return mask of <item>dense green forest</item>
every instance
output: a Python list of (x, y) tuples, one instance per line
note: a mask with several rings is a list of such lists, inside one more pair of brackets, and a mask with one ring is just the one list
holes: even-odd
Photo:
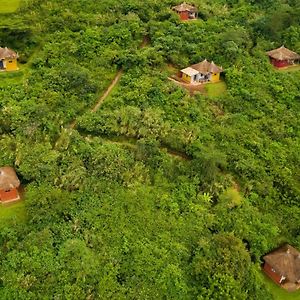
[[(284, 45), (300, 54), (300, 9), (298, 0), (193, 0), (199, 11), (199, 20), (184, 23), (169, 9), (179, 1), (155, 0), (23, 0), (17, 12), (0, 15), (0, 46), (7, 46), (19, 52), (20, 71), (0, 74), (0, 166), (9, 165), (15, 168), (25, 190), (24, 211), (11, 214), (0, 222), (0, 299), (155, 299), (242, 300), (247, 299), (270, 300), (274, 297), (261, 271), (262, 256), (285, 241), (300, 249), (300, 71), (282, 72), (275, 70), (264, 52)], [(167, 79), (173, 71), (201, 61), (206, 58), (223, 66), (227, 91), (217, 98), (198, 93), (191, 95)], [(121, 78), (99, 108), (92, 110), (118, 72)]]

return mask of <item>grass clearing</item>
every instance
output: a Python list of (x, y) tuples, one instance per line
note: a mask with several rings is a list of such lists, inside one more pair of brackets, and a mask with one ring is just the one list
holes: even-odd
[(222, 95), (226, 92), (227, 88), (226, 83), (224, 81), (220, 81), (216, 83), (209, 83), (205, 85), (206, 92), (209, 97), (218, 97)]
[(276, 70), (279, 72), (285, 73), (289, 72), (293, 72), (300, 71), (300, 64), (292, 66), (290, 66), (285, 68), (279, 69)]
[(24, 73), (24, 70), (17, 70), (19, 71), (4, 72), (0, 72), (0, 86), (6, 86), (12, 84), (18, 84), (22, 82)]
[(0, 216), (1, 224), (8, 224), (6, 223), (13, 224), (18, 222), (24, 222), (26, 218), (25, 202), (23, 201), (13, 203), (9, 204), (0, 205)]
[(3, 14), (8, 13), (12, 13), (16, 11), (19, 8), (21, 0), (0, 0), (0, 14), (3, 13)]
[(267, 286), (273, 295), (274, 299), (275, 300), (300, 300), (300, 291), (290, 292), (288, 292), (282, 288), (277, 285), (270, 279), (264, 274), (263, 274), (265, 282)]

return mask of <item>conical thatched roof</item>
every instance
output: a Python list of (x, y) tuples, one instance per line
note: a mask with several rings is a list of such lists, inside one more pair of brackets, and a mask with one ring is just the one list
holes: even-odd
[(182, 12), (186, 11), (191, 12), (197, 12), (197, 10), (195, 6), (188, 4), (185, 2), (184, 2), (181, 4), (173, 7), (172, 9), (178, 12)]
[(205, 60), (197, 64), (192, 65), (191, 68), (192, 68), (198, 71), (203, 74), (212, 73), (221, 73), (223, 71), (222, 67), (217, 66), (214, 62), (210, 62), (205, 59)]
[(10, 167), (4, 167), (0, 168), (0, 189), (3, 190), (9, 190), (14, 188), (18, 188), (20, 186), (20, 182), (18, 178), (14, 169)]
[(300, 252), (288, 244), (270, 253), (263, 257), (264, 261), (273, 268), (276, 272), (278, 274), (285, 277), (288, 281), (292, 283), (296, 283), (300, 281)]
[(283, 46), (281, 46), (281, 47), (267, 52), (267, 55), (272, 58), (278, 60), (293, 60), (300, 59), (300, 55), (295, 52), (292, 51), (288, 49)]
[(3, 59), (8, 59), (6, 58), (11, 59), (18, 58), (18, 54), (12, 50), (8, 48), (7, 47), (3, 48), (0, 47), (0, 57), (1, 61)]

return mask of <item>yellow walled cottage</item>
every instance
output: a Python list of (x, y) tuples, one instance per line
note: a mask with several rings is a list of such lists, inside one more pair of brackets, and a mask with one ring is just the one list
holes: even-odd
[(17, 61), (18, 57), (19, 57), (17, 53), (7, 47), (3, 48), (0, 47), (0, 71), (15, 71), (19, 69), (18, 66)]
[(210, 62), (205, 59), (205, 60), (197, 64), (195, 64), (180, 71), (181, 77), (182, 80), (186, 82), (191, 84), (195, 83), (208, 82), (213, 82), (211, 83), (218, 82), (220, 79), (220, 74), (224, 70), (220, 67), (214, 64), (214, 62)]
[(192, 83), (196, 82), (197, 78), (197, 76), (199, 72), (190, 67), (188, 67), (182, 70), (181, 71), (181, 76), (182, 80), (188, 83)]

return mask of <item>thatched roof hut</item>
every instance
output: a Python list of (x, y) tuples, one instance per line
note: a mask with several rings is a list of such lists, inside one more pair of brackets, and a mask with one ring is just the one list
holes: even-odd
[(223, 71), (222, 67), (217, 66), (213, 61), (211, 62), (210, 62), (205, 59), (201, 62), (197, 64), (192, 65), (191, 68), (192, 68), (198, 71), (203, 74), (214, 73), (220, 73)]
[(0, 47), (0, 60), (5, 59), (17, 59), (19, 57), (17, 53), (11, 49), (10, 49), (6, 47), (4, 48)]
[(188, 4), (185, 2), (182, 3), (182, 4), (175, 6), (172, 8), (174, 11), (178, 12), (178, 13), (187, 11), (188, 12), (197, 12), (197, 8), (195, 6)]
[(20, 187), (20, 182), (16, 174), (15, 170), (11, 167), (3, 167), (1, 168), (0, 169), (0, 190), (4, 190), (5, 191)]
[(284, 288), (290, 291), (296, 290), (300, 288), (300, 252), (296, 249), (290, 245), (287, 244), (271, 252), (263, 257), (265, 262), (264, 266), (264, 270), (276, 283), (280, 285)]
[(278, 60), (295, 60), (300, 59), (300, 55), (295, 52), (294, 52), (290, 50), (284, 46), (282, 46), (278, 48), (267, 52), (267, 55), (272, 58)]

